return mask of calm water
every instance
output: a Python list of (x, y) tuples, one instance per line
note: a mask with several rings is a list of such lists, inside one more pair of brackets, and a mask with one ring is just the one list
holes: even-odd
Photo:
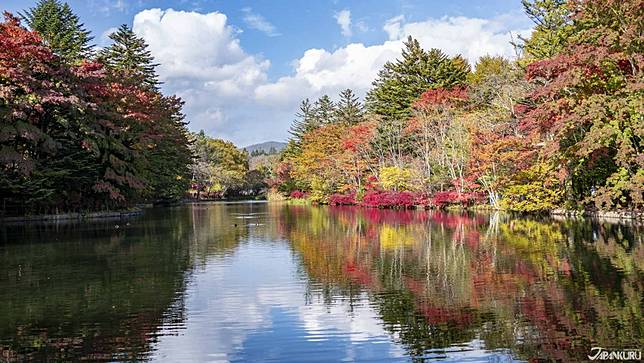
[(420, 211), (389, 211), (246, 203), (242, 204), (207, 204), (152, 210), (128, 222), (108, 221), (80, 224), (0, 226), (0, 360), (68, 360), (237, 361), (395, 361), (445, 359), (453, 361), (582, 360), (590, 353), (590, 347), (643, 348), (644, 239), (641, 229), (621, 225), (515, 218), (505, 215), (450, 214)]

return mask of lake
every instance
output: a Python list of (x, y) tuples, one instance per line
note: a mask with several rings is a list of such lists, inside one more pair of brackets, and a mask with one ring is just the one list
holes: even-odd
[(643, 335), (644, 250), (642, 228), (620, 224), (521, 217), (498, 213), (485, 214), (379, 210), (348, 207), (318, 207), (263, 203), (208, 203), (147, 210), (145, 214), (125, 221), (107, 220), (79, 223), (0, 225), (0, 361), (87, 360), (123, 361), (140, 360), (180, 362), (267, 361), (403, 361), (429, 359), (508, 362), (535, 359), (571, 361), (586, 360), (593, 346), (609, 349), (642, 348)]

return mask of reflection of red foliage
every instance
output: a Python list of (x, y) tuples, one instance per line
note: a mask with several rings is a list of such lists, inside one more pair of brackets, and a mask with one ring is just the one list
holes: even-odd
[(454, 324), (460, 327), (467, 327), (473, 322), (472, 312), (462, 308), (455, 308), (437, 307), (424, 297), (425, 295), (425, 285), (423, 281), (419, 281), (410, 277), (404, 278), (405, 287), (412, 292), (416, 299), (417, 310), (425, 317), (430, 324), (438, 325), (439, 324)]
[(343, 267), (343, 272), (353, 281), (358, 283), (362, 285), (370, 285), (373, 280), (370, 273), (369, 269), (362, 268), (351, 261), (347, 261)]

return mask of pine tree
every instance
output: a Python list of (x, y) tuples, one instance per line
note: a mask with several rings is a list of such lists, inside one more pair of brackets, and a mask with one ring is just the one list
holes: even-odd
[(336, 105), (332, 101), (328, 95), (324, 95), (315, 102), (315, 117), (319, 124), (330, 124), (335, 122), (335, 115)]
[(67, 63), (76, 63), (90, 56), (92, 47), (90, 43), (93, 38), (67, 3), (63, 3), (58, 0), (40, 0), (35, 7), (28, 9), (21, 15), (31, 29), (38, 32), (46, 44), (51, 48), (53, 52), (59, 56)]
[(292, 140), (297, 144), (299, 144), (304, 134), (313, 130), (321, 125), (318, 121), (316, 114), (316, 109), (310, 102), (308, 98), (301, 102), (299, 110), (296, 114), (296, 120), (294, 120), (289, 132), (292, 136)]
[(432, 49), (428, 51), (423, 50), (418, 41), (410, 36), (405, 43), (405, 47), (402, 52), (402, 58), (392, 62), (387, 62), (379, 73), (378, 77), (373, 83), (373, 87), (368, 93), (366, 99), (366, 106), (369, 111), (382, 116), (386, 119), (406, 119), (410, 116), (412, 103), (424, 92), (430, 89), (441, 87), (448, 88), (465, 83), (470, 70), (468, 63), (460, 56), (450, 58), (438, 49)]
[(117, 30), (109, 36), (113, 44), (99, 52), (99, 60), (106, 65), (108, 69), (118, 72), (125, 82), (137, 85), (145, 85), (152, 88), (156, 88), (159, 84), (155, 69), (158, 64), (154, 63), (154, 59), (144, 40), (136, 35), (127, 25), (123, 24)]
[(336, 105), (335, 118), (337, 122), (340, 122), (350, 126), (360, 123), (363, 119), (363, 107), (358, 98), (351, 89), (346, 89), (339, 94), (340, 98)]
[(550, 58), (558, 54), (563, 50), (574, 31), (571, 8), (569, 6), (570, 0), (522, 0), (523, 7), (526, 14), (536, 25), (534, 31), (528, 39), (519, 37), (523, 44), (518, 45), (521, 49), (525, 51), (527, 57), (531, 60), (540, 60)]

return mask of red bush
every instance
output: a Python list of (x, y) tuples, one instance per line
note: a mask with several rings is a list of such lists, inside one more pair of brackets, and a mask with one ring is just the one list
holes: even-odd
[(356, 193), (354, 192), (349, 192), (351, 193), (343, 194), (339, 194), (337, 193), (330, 196), (328, 200), (329, 205), (356, 205)]
[(361, 205), (365, 207), (380, 208), (410, 208), (418, 205), (419, 195), (411, 192), (380, 191), (368, 191), (364, 196)]
[(303, 199), (307, 198), (308, 194), (308, 193), (299, 190), (295, 190), (290, 193), (290, 198), (293, 199)]
[(461, 193), (454, 191), (448, 191), (444, 192), (439, 192), (435, 193), (432, 199), (433, 204), (439, 207), (443, 207), (447, 205), (453, 204), (470, 205), (476, 202), (481, 201), (482, 197), (480, 193), (471, 192), (467, 192)]

